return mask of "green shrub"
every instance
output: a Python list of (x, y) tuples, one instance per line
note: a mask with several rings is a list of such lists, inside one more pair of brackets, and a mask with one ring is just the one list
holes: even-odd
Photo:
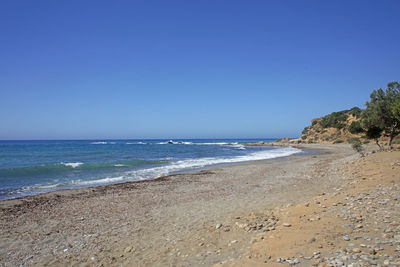
[(339, 112), (334, 112), (326, 116), (320, 121), (320, 125), (324, 128), (328, 128), (331, 127), (340, 129), (346, 126), (345, 125), (343, 122), (345, 122), (348, 116), (346, 115), (347, 111), (341, 111)]
[(319, 121), (316, 120), (312, 121), (312, 126), (316, 125), (318, 122)]
[(307, 139), (307, 136), (303, 135), (301, 137), (302, 141), (303, 140)]
[(361, 116), (362, 111), (361, 109), (357, 107), (352, 107), (354, 108), (350, 109), (349, 114), (350, 114), (358, 118)]
[(302, 132), (303, 135), (307, 134), (309, 130), (309, 127), (305, 127)]
[(333, 144), (343, 143), (345, 141), (341, 139), (338, 139), (334, 141)]
[(365, 144), (369, 144), (371, 142), (368, 140), (366, 140), (361, 143)]
[(359, 121), (354, 121), (354, 123), (353, 121), (349, 127), (349, 129), (350, 133), (355, 134), (361, 133), (364, 132), (363, 128), (361, 126), (361, 122)]
[(361, 143), (360, 139), (356, 137), (350, 137), (352, 138), (348, 138), (347, 141), (348, 142), (352, 144), (357, 143)]
[(352, 144), (352, 148), (357, 152), (360, 153), (361, 156), (364, 156), (364, 147), (363, 147), (361, 142), (357, 137), (357, 140), (354, 140)]
[(395, 139), (397, 140), (392, 141), (392, 144), (400, 144), (400, 139)]

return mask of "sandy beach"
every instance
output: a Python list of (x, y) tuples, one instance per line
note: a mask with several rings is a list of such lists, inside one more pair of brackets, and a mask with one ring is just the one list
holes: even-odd
[[(337, 259), (347, 263), (352, 261), (364, 264), (399, 262), (398, 240), (399, 236), (399, 182), (400, 155), (398, 151), (373, 153), (362, 159), (346, 144), (328, 145), (311, 144), (303, 146), (314, 150), (316, 154), (288, 157), (277, 160), (265, 160), (212, 168), (196, 172), (173, 175), (150, 181), (126, 183), (107, 186), (60, 191), (0, 202), (1, 224), (0, 261), (1, 266), (173, 266), (278, 266), (291, 265), (306, 266), (326, 264)], [(372, 217), (367, 205), (373, 206), (378, 213)], [(386, 232), (382, 233), (380, 224), (384, 224)], [(384, 244), (376, 243), (378, 235)], [(362, 258), (364, 252), (368, 255), (367, 260)], [(389, 209), (386, 214), (381, 214), (385, 208)]]

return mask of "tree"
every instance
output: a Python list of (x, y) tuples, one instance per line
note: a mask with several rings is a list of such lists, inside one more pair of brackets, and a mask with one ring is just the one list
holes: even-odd
[(374, 139), (376, 143), (380, 150), (384, 149), (383, 148), (379, 143), (379, 138), (381, 137), (382, 133), (382, 129), (381, 129), (377, 127), (372, 127), (366, 130), (365, 134), (368, 139)]
[(383, 134), (388, 137), (388, 144), (391, 149), (393, 138), (399, 134), (400, 134), (400, 119), (394, 115), (393, 109), (396, 107), (395, 103), (397, 98), (400, 97), (400, 82), (389, 82), (386, 91), (382, 89), (375, 90), (371, 93), (370, 97), (370, 101), (366, 103), (366, 108), (362, 114), (362, 122), (363, 126), (367, 131), (373, 128), (377, 128), (381, 129)]
[(392, 107), (392, 110), (393, 114), (397, 120), (400, 120), (400, 96), (398, 96), (395, 101)]
[(358, 134), (364, 132), (364, 130), (361, 125), (361, 122), (359, 121), (353, 121), (349, 127), (349, 132), (353, 134)]

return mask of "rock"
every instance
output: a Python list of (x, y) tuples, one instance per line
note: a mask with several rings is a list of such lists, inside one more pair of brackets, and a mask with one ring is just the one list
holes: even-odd
[(371, 265), (377, 265), (377, 262), (371, 259), (367, 259), (366, 262), (367, 262)]
[(129, 253), (133, 250), (132, 246), (129, 246), (124, 249), (124, 253)]
[(248, 226), (248, 224), (246, 223), (242, 223), (236, 222), (235, 224), (240, 228), (244, 228)]
[(290, 227), (293, 226), (289, 223), (286, 222), (282, 224), (282, 226), (286, 227)]
[(249, 216), (250, 219), (255, 219), (256, 217), (256, 216), (255, 212), (251, 212)]
[(222, 224), (217, 224), (216, 227), (216, 229), (218, 229), (222, 227)]
[(343, 240), (345, 241), (349, 241), (350, 239), (348, 235), (344, 235), (343, 237), (342, 235)]

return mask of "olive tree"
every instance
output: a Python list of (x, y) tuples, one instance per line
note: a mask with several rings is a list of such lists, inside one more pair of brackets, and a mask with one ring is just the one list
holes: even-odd
[(387, 86), (386, 90), (381, 89), (375, 90), (371, 93), (370, 97), (370, 101), (366, 102), (366, 109), (362, 113), (362, 122), (363, 128), (365, 128), (367, 132), (373, 128), (375, 129), (375, 134), (379, 128), (382, 134), (388, 138), (388, 144), (391, 149), (393, 138), (399, 134), (400, 134), (400, 120), (398, 116), (392, 111), (396, 110), (396, 105), (398, 97), (400, 97), (400, 82), (390, 82)]

